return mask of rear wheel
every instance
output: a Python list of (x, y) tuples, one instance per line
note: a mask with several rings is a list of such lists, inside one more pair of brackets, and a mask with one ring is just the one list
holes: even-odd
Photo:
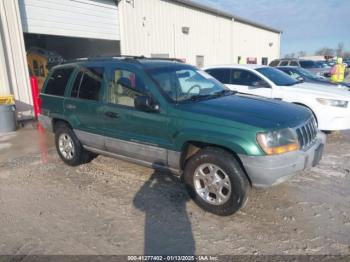
[(203, 149), (198, 152), (187, 161), (184, 174), (184, 180), (187, 188), (192, 198), (200, 207), (209, 212), (223, 216), (231, 215), (240, 209), (247, 201), (250, 188), (250, 184), (245, 174), (237, 160), (236, 160), (232, 154), (223, 149), (210, 147)]
[(63, 123), (59, 123), (55, 130), (55, 139), (56, 149), (61, 159), (67, 164), (71, 166), (75, 166), (89, 162), (95, 157), (95, 155), (85, 150), (82, 146), (80, 142), (71, 128), (67, 124)]

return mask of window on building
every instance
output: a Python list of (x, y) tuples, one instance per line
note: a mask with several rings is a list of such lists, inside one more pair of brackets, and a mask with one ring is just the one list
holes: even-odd
[(253, 82), (258, 82), (256, 81), (262, 82), (263, 80), (255, 74), (246, 70), (234, 69), (232, 69), (231, 74), (231, 84), (236, 85), (252, 86), (253, 84)]
[(231, 70), (229, 69), (221, 68), (219, 69), (214, 69), (206, 70), (207, 74), (208, 73), (219, 81), (224, 84), (230, 84), (230, 74)]
[(204, 67), (204, 56), (198, 55), (196, 57), (196, 66), (200, 68)]
[(64, 96), (65, 90), (66, 87), (71, 74), (73, 72), (74, 68), (63, 68), (59, 69), (56, 69), (49, 78), (44, 93), (47, 94), (60, 96)]
[(147, 89), (145, 84), (143, 80), (133, 72), (126, 70), (122, 70), (118, 69), (114, 71), (113, 78), (109, 86), (108, 97), (108, 102), (114, 104), (126, 106), (131, 107), (135, 107), (134, 101), (137, 96), (145, 95), (147, 93)]
[(100, 98), (101, 89), (103, 80), (104, 68), (100, 67), (87, 67), (89, 68), (84, 68), (78, 73), (73, 85), (71, 93), (71, 97), (76, 97), (82, 99), (93, 100), (98, 101)]
[(268, 58), (266, 57), (262, 57), (262, 60), (261, 64), (264, 65), (268, 65)]

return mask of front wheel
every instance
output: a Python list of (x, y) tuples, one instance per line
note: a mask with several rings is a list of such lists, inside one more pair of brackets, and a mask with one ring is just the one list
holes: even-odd
[(250, 188), (250, 184), (245, 174), (240, 165), (233, 155), (225, 150), (218, 148), (208, 147), (199, 151), (187, 161), (184, 172), (184, 181), (192, 199), (202, 208), (206, 211), (222, 216), (228, 216), (238, 211), (247, 201)]

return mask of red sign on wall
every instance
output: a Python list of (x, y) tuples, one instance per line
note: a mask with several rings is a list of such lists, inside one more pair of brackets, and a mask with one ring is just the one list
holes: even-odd
[(255, 57), (248, 57), (247, 60), (247, 64), (257, 64), (257, 58)]

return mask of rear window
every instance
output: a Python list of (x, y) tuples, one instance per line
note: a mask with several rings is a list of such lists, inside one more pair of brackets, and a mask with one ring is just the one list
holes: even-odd
[(65, 90), (69, 79), (72, 72), (73, 72), (74, 68), (62, 68), (60, 69), (56, 69), (51, 75), (48, 80), (45, 90), (45, 94), (60, 96), (64, 96)]
[(88, 67), (81, 69), (81, 70), (78, 74), (74, 82), (73, 87), (71, 93), (71, 97), (77, 97), (82, 99), (93, 100), (99, 100), (100, 96), (100, 91), (102, 87), (102, 83), (104, 71), (104, 67)]
[(230, 84), (230, 74), (231, 70), (229, 69), (225, 69), (221, 68), (223, 69), (210, 69), (205, 71), (215, 78), (221, 82), (221, 83), (226, 84)]

